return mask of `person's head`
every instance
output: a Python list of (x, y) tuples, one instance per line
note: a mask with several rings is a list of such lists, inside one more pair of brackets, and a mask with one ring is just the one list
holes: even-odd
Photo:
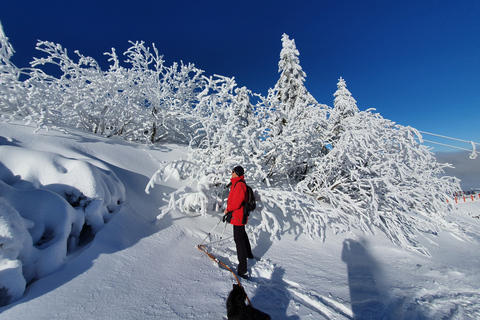
[(237, 177), (242, 176), (244, 175), (244, 171), (243, 167), (239, 166), (236, 166), (234, 169), (233, 167), (232, 174), (236, 174)]

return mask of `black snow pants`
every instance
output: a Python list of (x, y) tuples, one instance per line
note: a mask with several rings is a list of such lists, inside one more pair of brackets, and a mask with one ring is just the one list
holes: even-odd
[(233, 225), (234, 240), (236, 245), (238, 261), (239, 263), (236, 271), (240, 274), (245, 274), (247, 271), (247, 258), (254, 258), (252, 253), (250, 244), (249, 239), (245, 230), (245, 226), (237, 226)]

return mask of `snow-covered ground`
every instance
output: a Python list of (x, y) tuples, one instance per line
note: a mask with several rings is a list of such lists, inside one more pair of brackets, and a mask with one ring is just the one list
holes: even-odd
[[(226, 318), (225, 301), (236, 280), (231, 273), (217, 264), (196, 248), (220, 219), (221, 214), (212, 212), (206, 218), (195, 212), (183, 213), (173, 210), (156, 220), (162, 208), (168, 207), (168, 195), (185, 184), (173, 175), (161, 181), (147, 194), (145, 188), (160, 162), (185, 158), (184, 149), (176, 145), (161, 145), (154, 148), (73, 130), (66, 134), (56, 130), (33, 132), (33, 128), (21, 125), (0, 123), (0, 219), (1, 261), (0, 268), (0, 282), (18, 290), (21, 283), (15, 253), (28, 256), (30, 283), (20, 299), (0, 309), (0, 319), (219, 319)], [(272, 241), (266, 233), (252, 240), (253, 254), (261, 260), (249, 260), (252, 279), (241, 281), (253, 305), (277, 319), (480, 319), (480, 219), (472, 217), (480, 215), (480, 200), (457, 204), (459, 210), (449, 217), (450, 221), (458, 223), (470, 241), (446, 230), (436, 235), (419, 235), (419, 240), (429, 250), (431, 257), (404, 250), (394, 245), (380, 231), (375, 235), (334, 234), (328, 229), (325, 240), (286, 232)], [(231, 227), (228, 225), (222, 240), (223, 223), (206, 242), (207, 249), (235, 271), (236, 259)], [(85, 232), (67, 240), (57, 224), (80, 228), (86, 221), (97, 233), (93, 239)], [(20, 212), (41, 212), (42, 221), (36, 223), (18, 218)], [(13, 245), (9, 234), (21, 235), (33, 249), (26, 250), (20, 244)], [(40, 234), (33, 236), (21, 232), (27, 228)], [(69, 249), (59, 249), (59, 243), (67, 244)], [(12, 284), (12, 273), (19, 282)], [(0, 293), (5, 298), (6, 292), (4, 288)], [(253, 220), (261, 216), (253, 214)]]

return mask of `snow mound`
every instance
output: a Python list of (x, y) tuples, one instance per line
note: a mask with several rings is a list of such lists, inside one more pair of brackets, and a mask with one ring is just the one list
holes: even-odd
[(0, 305), (4, 305), (21, 297), (27, 284), (54, 272), (62, 266), (68, 256), (79, 244), (84, 245), (90, 241), (95, 233), (103, 227), (120, 208), (125, 199), (125, 188), (112, 171), (105, 167), (100, 168), (82, 160), (69, 159), (58, 154), (32, 150), (15, 146), (0, 146), (0, 288), (1, 294)]

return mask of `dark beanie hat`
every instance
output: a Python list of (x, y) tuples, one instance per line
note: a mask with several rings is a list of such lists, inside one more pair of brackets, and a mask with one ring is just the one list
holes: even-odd
[(234, 172), (239, 176), (243, 176), (244, 174), (244, 170), (241, 166), (237, 166), (233, 169), (233, 173)]

